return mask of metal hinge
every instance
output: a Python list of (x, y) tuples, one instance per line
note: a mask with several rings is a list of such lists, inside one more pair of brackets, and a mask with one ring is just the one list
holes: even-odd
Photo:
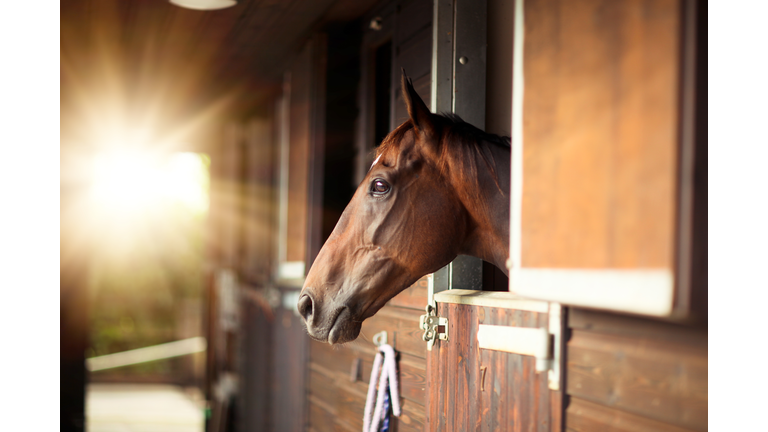
[(440, 317), (436, 315), (436, 308), (431, 304), (426, 306), (426, 314), (420, 316), (420, 328), (424, 330), (424, 333), (422, 339), (427, 342), (427, 350), (431, 351), (434, 344), (437, 339), (448, 341), (448, 319), (444, 317)]

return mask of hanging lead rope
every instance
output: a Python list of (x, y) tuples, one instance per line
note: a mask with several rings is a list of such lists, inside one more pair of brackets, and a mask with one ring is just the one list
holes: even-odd
[[(384, 408), (387, 390), (389, 389), (390, 401), (393, 413), (397, 417), (401, 416), (398, 380), (397, 382), (396, 355), (394, 350), (389, 344), (383, 344), (378, 347), (379, 351), (376, 355), (373, 366), (364, 413), (364, 423), (363, 432), (377, 432), (381, 422), (388, 414), (388, 408)], [(378, 377), (378, 395), (375, 397), (377, 379)], [(372, 416), (371, 411), (375, 402), (375, 409)]]

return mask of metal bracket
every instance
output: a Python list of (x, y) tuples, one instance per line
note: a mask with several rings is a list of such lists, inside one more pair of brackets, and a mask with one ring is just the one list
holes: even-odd
[(373, 344), (378, 347), (380, 346), (388, 343), (388, 336), (386, 331), (381, 331), (373, 336), (372, 339)]
[(424, 333), (422, 339), (427, 342), (427, 350), (431, 351), (434, 344), (437, 339), (448, 341), (448, 319), (444, 317), (440, 317), (436, 315), (436, 308), (430, 304), (426, 306), (426, 314), (420, 316), (420, 328), (424, 330)]

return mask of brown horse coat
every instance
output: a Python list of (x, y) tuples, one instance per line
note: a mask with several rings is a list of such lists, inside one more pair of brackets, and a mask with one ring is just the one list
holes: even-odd
[(415, 91), (404, 71), (401, 83), (410, 118), (387, 136), (378, 150), (378, 157), (357, 190), (309, 271), (298, 304), (298, 310), (304, 318), (311, 338), (335, 344), (354, 340), (359, 334), (363, 320), (375, 314), (387, 301), (425, 275), (443, 267), (460, 254), (476, 256), (494, 264), (505, 272), (509, 246), (509, 180), (510, 152), (508, 139), (485, 133), (455, 117), (432, 114)]

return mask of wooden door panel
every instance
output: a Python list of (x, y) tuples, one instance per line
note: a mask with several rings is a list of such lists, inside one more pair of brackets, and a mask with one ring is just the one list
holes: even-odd
[(678, 104), (678, 3), (670, 1), (621, 2), (598, 0), (562, 1), (526, 1), (524, 136), (524, 180), (522, 224), (522, 266), (540, 268), (671, 268), (673, 263)]
[(513, 183), (520, 185), (513, 199), (511, 291), (518, 294), (562, 303), (668, 317), (674, 313), (679, 243), (678, 225), (681, 131), (682, 10), (680, 1), (652, 0), (621, 2), (606, 0), (532, 0), (524, 2), (524, 34), (518, 33), (524, 83), (517, 82), (516, 91), (524, 91), (518, 111), (521, 133), (513, 144)]
[(480, 324), (526, 327), (548, 327), (548, 313), (509, 309), (501, 307), (444, 303), (438, 303), (438, 315), (448, 318), (449, 341), (438, 341), (428, 356), (427, 363), (428, 385), (427, 430), (441, 431), (445, 430), (484, 431), (508, 430), (513, 431), (560, 431), (562, 405), (560, 401), (561, 393), (551, 391), (548, 387), (547, 373), (535, 373), (535, 359), (532, 357), (478, 348), (477, 333)]

